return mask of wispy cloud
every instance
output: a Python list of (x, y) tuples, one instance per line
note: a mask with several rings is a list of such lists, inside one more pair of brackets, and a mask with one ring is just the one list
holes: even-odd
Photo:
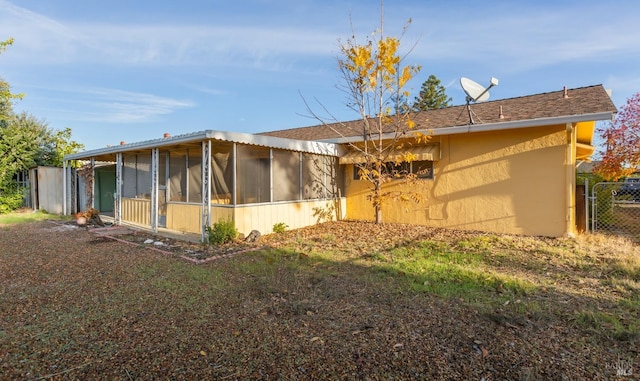
[(623, 57), (638, 57), (640, 53), (640, 35), (636, 30), (639, 19), (637, 5), (631, 2), (616, 11), (616, 20), (607, 21), (602, 15), (612, 12), (608, 4), (568, 5), (564, 7), (562, 3), (551, 5), (542, 1), (539, 5), (525, 5), (515, 2), (505, 11), (505, 5), (484, 4), (480, 7), (471, 9), (444, 6), (436, 11), (440, 17), (432, 17), (417, 10), (416, 18), (429, 19), (428, 25), (423, 31), (423, 48), (416, 51), (417, 55), (429, 60), (442, 61), (454, 59), (469, 63), (488, 62), (502, 62), (513, 71), (520, 71), (578, 60), (600, 60)]
[(134, 65), (196, 65), (262, 67), (276, 70), (287, 63), (285, 57), (329, 55), (337, 40), (334, 34), (311, 28), (298, 29), (290, 27), (261, 27), (230, 25), (136, 25), (97, 23), (88, 24), (59, 21), (35, 13), (5, 1), (0, 0), (0, 35), (10, 35), (17, 39), (11, 53), (12, 61), (21, 64), (35, 64), (40, 65), (62, 63), (88, 64), (92, 63), (127, 66)]
[(193, 101), (175, 99), (144, 93), (139, 93), (107, 88), (57, 88), (55, 89), (48, 89), (48, 93), (58, 95), (54, 98), (43, 100), (53, 112), (65, 115), (65, 119), (83, 122), (93, 122), (118, 124), (151, 122), (181, 109), (196, 107)]
[(150, 94), (130, 92), (120, 90), (106, 89), (87, 89), (84, 93), (88, 98), (85, 102), (92, 108), (101, 110), (104, 118), (102, 122), (122, 123), (149, 122), (163, 115), (170, 114), (179, 109), (192, 107), (196, 106), (193, 102), (162, 97)]
[(199, 92), (202, 93), (210, 95), (219, 96), (223, 95), (228, 94), (228, 91), (226, 90), (216, 88), (212, 88), (198, 85), (188, 85), (187, 87)]
[[(27, 10), (4, 0), (0, 0), (0, 34), (17, 38), (10, 56), (11, 62), (43, 65), (60, 63), (99, 64), (127, 66), (154, 65), (204, 65), (214, 67), (239, 67), (279, 71), (293, 70), (292, 61), (316, 60), (320, 57), (330, 59), (336, 55), (337, 40), (348, 27), (348, 14), (341, 15), (339, 33), (334, 26), (309, 23), (296, 26), (241, 24), (232, 21), (209, 24), (125, 24), (98, 22), (86, 23), (58, 20)], [(609, 4), (552, 4), (545, 2), (528, 4), (510, 3), (483, 4), (479, 6), (443, 3), (438, 5), (408, 5), (390, 15), (387, 22), (393, 32), (410, 16), (414, 21), (408, 31), (407, 40), (420, 41), (411, 58), (418, 61), (455, 59), (471, 63), (498, 59), (514, 71), (523, 70), (575, 60), (596, 60), (611, 57), (639, 57), (640, 35), (636, 30), (639, 19), (635, 2), (621, 1), (617, 6), (616, 19), (608, 22), (602, 16), (612, 10)], [(359, 5), (352, 17), (358, 33), (369, 33), (376, 25), (377, 7)]]

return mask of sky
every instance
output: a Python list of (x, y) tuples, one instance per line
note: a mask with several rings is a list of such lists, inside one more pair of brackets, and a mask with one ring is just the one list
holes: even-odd
[[(0, 0), (0, 41), (13, 37), (15, 43), (0, 55), (0, 77), (10, 83), (13, 92), (24, 93), (26, 97), (14, 105), (14, 111), (30, 113), (55, 130), (72, 128), (72, 138), (89, 149), (160, 138), (167, 132), (174, 136), (195, 131), (214, 130), (252, 133), (315, 125), (313, 113), (346, 121), (359, 118), (346, 104), (343, 78), (337, 67), (341, 44), (354, 35), (361, 42), (379, 28), (381, 16), (380, 2), (371, 0), (185, 0), (181, 1), (165, 0), (74, 0)], [(464, 76), (486, 86), (492, 77), (498, 78), (500, 84), (490, 90), (492, 100), (600, 84), (611, 91), (613, 103), (619, 108), (640, 89), (640, 4), (637, 0), (595, 1), (588, 0), (472, 1), (386, 0), (383, 11), (385, 36), (400, 37), (405, 64), (421, 65), (421, 71), (407, 87), (412, 100), (430, 74), (438, 76), (456, 106), (466, 101), (458, 80)], [(408, 29), (402, 30), (410, 18)]]

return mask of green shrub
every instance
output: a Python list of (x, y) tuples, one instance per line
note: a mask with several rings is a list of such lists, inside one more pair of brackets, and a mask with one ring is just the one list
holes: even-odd
[(207, 226), (208, 240), (210, 244), (216, 244), (220, 245), (231, 241), (237, 238), (238, 232), (236, 228), (233, 221), (229, 220), (220, 220), (211, 226)]
[(21, 190), (17, 187), (8, 187), (10, 188), (0, 190), (0, 214), (5, 214), (10, 212), (22, 206), (23, 202), (23, 195)]
[(289, 227), (286, 223), (282, 222), (280, 222), (273, 225), (273, 232), (276, 233), (284, 233), (287, 228)]

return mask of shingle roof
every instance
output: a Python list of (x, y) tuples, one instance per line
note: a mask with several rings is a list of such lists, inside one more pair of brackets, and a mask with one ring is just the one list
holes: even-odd
[[(564, 90), (473, 104), (471, 106), (474, 124), (497, 123), (504, 123), (547, 118), (547, 122), (553, 118), (601, 113), (617, 113), (616, 108), (602, 84), (593, 86), (570, 89)], [(333, 130), (339, 130), (343, 137), (358, 136), (362, 134), (362, 125), (360, 119), (339, 124), (320, 125), (267, 132), (258, 135), (263, 135), (303, 140), (319, 140), (336, 139), (342, 136)], [(466, 105), (456, 106), (413, 113), (410, 118), (416, 123), (415, 130), (436, 130), (440, 128), (470, 125), (470, 121)]]

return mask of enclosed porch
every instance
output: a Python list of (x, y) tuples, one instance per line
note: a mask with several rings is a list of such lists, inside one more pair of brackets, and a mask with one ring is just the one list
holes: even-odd
[[(65, 187), (64, 210), (67, 215), (92, 206), (107, 215), (112, 215), (116, 224), (131, 224), (157, 232), (160, 228), (176, 232), (199, 233), (204, 240), (206, 227), (220, 220), (231, 220), (241, 234), (247, 234), (253, 230), (268, 234), (278, 222), (294, 228), (312, 225), (322, 220), (344, 218), (345, 208), (343, 171), (339, 170), (339, 146), (332, 144), (214, 131), (204, 131), (196, 133), (89, 151), (65, 157)], [(85, 162), (83, 170), (76, 171), (85, 189), (70, 188), (70, 162), (79, 160)], [(82, 205), (74, 200), (86, 200)]]

